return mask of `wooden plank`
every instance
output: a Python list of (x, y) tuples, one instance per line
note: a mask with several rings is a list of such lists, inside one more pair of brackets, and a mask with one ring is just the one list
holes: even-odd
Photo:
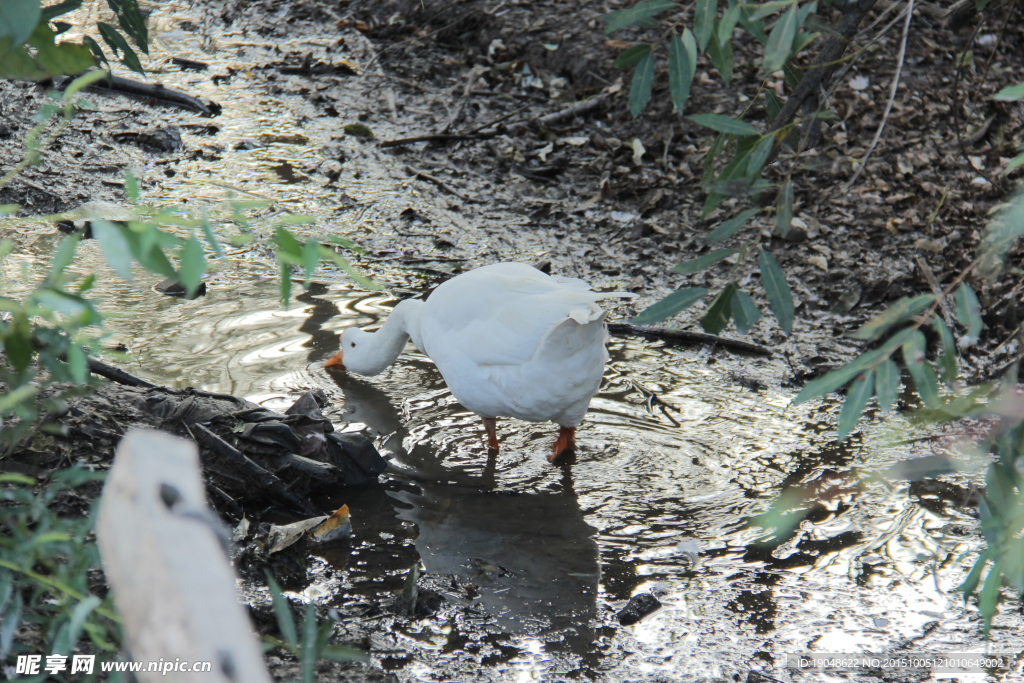
[(141, 683), (181, 681), (271, 683), (246, 612), (236, 597), (236, 579), (226, 552), (227, 532), (206, 501), (196, 446), (189, 441), (152, 429), (132, 428), (120, 443), (101, 498), (96, 531), (105, 573), (124, 624), (125, 641), (134, 660), (146, 668), (150, 662), (212, 662), (211, 672), (144, 671), (135, 675)]

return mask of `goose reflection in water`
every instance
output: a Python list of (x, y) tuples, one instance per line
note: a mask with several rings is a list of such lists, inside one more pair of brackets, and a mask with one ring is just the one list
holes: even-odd
[[(462, 585), (474, 584), (479, 595), (475, 601), (504, 633), (544, 638), (548, 652), (586, 653), (593, 641), (600, 567), (594, 529), (584, 519), (573, 485), (571, 464), (563, 465), (559, 485), (550, 485), (550, 468), (543, 471), (544, 490), (537, 490), (532, 481), (518, 482), (516, 491), (497, 490), (503, 469), (491, 455), (481, 474), (478, 461), (463, 467), (446, 463), (443, 451), (430, 438), (412, 438), (400, 411), (388, 394), (369, 381), (339, 373), (331, 375), (345, 396), (343, 420), (367, 424), (367, 432), (381, 437), (380, 450), (392, 461), (388, 468), (397, 479), (413, 480), (408, 490), (388, 491), (395, 504), (398, 519), (415, 524), (419, 532), (414, 544), (427, 573), (456, 576)], [(443, 386), (430, 364), (411, 362), (402, 383), (434, 391)], [(500, 458), (508, 463), (515, 451), (505, 450)], [(452, 404), (438, 406), (450, 417)], [(476, 473), (466, 468), (476, 465)]]

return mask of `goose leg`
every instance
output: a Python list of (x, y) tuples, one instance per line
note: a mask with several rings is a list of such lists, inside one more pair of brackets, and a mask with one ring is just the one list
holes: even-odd
[(488, 418), (484, 417), (482, 420), (487, 434), (488, 446), (489, 449), (497, 452), (499, 451), (499, 444), (496, 431), (496, 418)]
[(559, 435), (554, 445), (552, 454), (549, 458), (549, 462), (553, 462), (560, 456), (565, 453), (575, 451), (575, 427), (570, 427), (560, 426)]

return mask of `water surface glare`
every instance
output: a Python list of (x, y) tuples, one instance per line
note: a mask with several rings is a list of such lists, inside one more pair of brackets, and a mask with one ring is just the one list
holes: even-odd
[[(330, 416), (339, 429), (365, 431), (392, 460), (393, 472), (383, 487), (343, 492), (332, 503), (349, 503), (356, 531), (350, 556), (340, 564), (314, 558), (313, 583), (302, 595), (337, 607), (379, 599), (381, 591), (397, 591), (413, 563), (421, 559), (428, 574), (454, 575), (459, 585), (474, 585), (479, 597), (468, 601), (452, 596), (436, 617), (396, 627), (386, 660), (404, 681), (464, 676), (469, 661), (479, 679), (566, 678), (587, 674), (611, 680), (688, 680), (765, 669), (786, 677), (785, 654), (801, 652), (890, 652), (911, 638), (917, 651), (984, 651), (975, 610), (952, 592), (966, 573), (952, 558), (977, 551), (976, 521), (958, 507), (967, 479), (943, 488), (877, 485), (853, 492), (854, 468), (880, 468), (912, 454), (877, 438), (834, 443), (832, 404), (788, 407), (792, 394), (778, 388), (785, 362), (613, 338), (604, 385), (578, 435), (576, 463), (552, 467), (545, 458), (556, 433), (552, 426), (500, 420), (501, 455), (488, 458), (479, 420), (454, 401), (430, 361), (410, 345), (393, 368), (371, 379), (324, 371), (321, 362), (337, 350), (337, 333), (347, 325), (378, 326), (395, 302), (386, 295), (361, 292), (342, 282), (315, 282), (307, 292), (298, 286), (287, 311), (279, 307), (276, 278), (263, 266), (228, 259), (210, 279), (209, 295), (191, 302), (163, 297), (142, 277), (133, 285), (101, 277), (96, 292), (111, 313), (112, 340), (130, 348), (124, 367), (150, 381), (233, 393), (282, 409), (309, 387), (322, 387), (331, 399)], [(794, 539), (771, 551), (756, 544), (766, 533), (747, 522), (766, 508), (785, 486), (811, 483), (823, 498)], [(664, 607), (636, 625), (620, 628), (613, 614), (640, 591), (654, 593)], [(995, 623), (993, 652), (1017, 650), (1020, 619), (1007, 599)], [(5, 282), (16, 291), (34, 279), (35, 259), (24, 256), (4, 266)], [(85, 242), (80, 268), (103, 268), (96, 246)], [(737, 379), (755, 378), (768, 388), (752, 392)], [(897, 421), (901, 437), (916, 433), (908, 423)], [(33, 247), (45, 254), (51, 241), (39, 237)]]

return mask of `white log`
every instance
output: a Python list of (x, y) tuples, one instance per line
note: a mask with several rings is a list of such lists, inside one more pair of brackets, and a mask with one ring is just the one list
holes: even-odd
[[(96, 532), (104, 569), (123, 623), (124, 636), (134, 662), (141, 662), (144, 670), (135, 676), (140, 682), (271, 683), (247, 614), (237, 599), (235, 576), (221, 540), (221, 522), (207, 505), (196, 446), (188, 441), (156, 430), (132, 428), (120, 443), (102, 494)], [(180, 671), (180, 664), (212, 661), (210, 672)], [(161, 671), (144, 671), (153, 662), (161, 663)], [(162, 671), (165, 667), (177, 664), (179, 670)]]

